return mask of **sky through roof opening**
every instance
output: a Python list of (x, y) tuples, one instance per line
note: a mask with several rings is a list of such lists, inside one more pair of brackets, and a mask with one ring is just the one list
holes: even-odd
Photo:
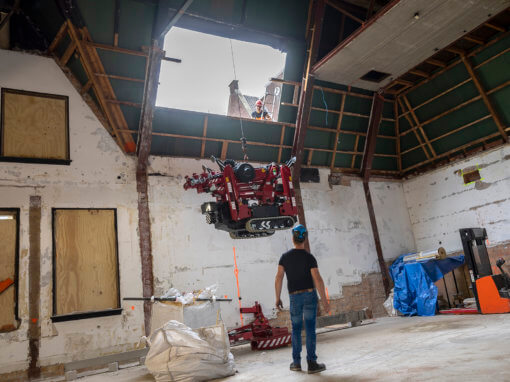
[(234, 79), (234, 64), (240, 92), (244, 95), (256, 97), (263, 97), (270, 78), (276, 77), (283, 71), (286, 54), (278, 50), (264, 45), (239, 41), (179, 28), (173, 27), (165, 37), (164, 49), (167, 57), (182, 59), (182, 63), (162, 62), (156, 105), (163, 107), (226, 115), (228, 107), (230, 91), (229, 85)]

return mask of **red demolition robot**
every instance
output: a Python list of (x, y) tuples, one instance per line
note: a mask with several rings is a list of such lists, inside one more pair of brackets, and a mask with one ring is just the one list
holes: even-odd
[(282, 165), (272, 163), (262, 167), (254, 167), (247, 163), (240, 163), (230, 159), (223, 161), (213, 157), (211, 159), (219, 165), (219, 172), (203, 166), (203, 173), (185, 177), (184, 190), (196, 189), (198, 193), (210, 193), (217, 200), (201, 204), (201, 211), (206, 217), (206, 222), (214, 225), (216, 229), (229, 232), (232, 239), (243, 239), (265, 237), (272, 235), (277, 230), (291, 229), (297, 220), (297, 207), (295, 199), (290, 167), (295, 163), (295, 158), (290, 159), (286, 164)]

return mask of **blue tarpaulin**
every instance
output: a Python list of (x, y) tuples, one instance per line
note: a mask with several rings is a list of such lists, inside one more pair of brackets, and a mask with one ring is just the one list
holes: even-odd
[(454, 256), (439, 260), (433, 259), (422, 261), (413, 261), (404, 263), (403, 259), (407, 254), (396, 259), (390, 267), (390, 274), (394, 282), (394, 307), (404, 315), (409, 316), (417, 315), (424, 316), (430, 316), (435, 315), (437, 299), (437, 288), (434, 283), (452, 270), (464, 264), (464, 255)]

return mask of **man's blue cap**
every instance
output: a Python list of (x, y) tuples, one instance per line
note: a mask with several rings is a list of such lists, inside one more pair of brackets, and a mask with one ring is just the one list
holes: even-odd
[(305, 226), (301, 224), (299, 224), (292, 229), (293, 235), (297, 240), (302, 241), (306, 238), (307, 230)]

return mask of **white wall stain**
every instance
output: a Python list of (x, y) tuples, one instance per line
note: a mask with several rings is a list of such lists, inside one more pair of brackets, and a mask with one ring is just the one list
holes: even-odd
[[(459, 233), (459, 228), (486, 227), (490, 245), (494, 245), (510, 239), (510, 225), (508, 219), (510, 212), (510, 162), (507, 158), (510, 152), (510, 146), (506, 145), (445, 167), (404, 182), (404, 191), (418, 250), (434, 249), (440, 246), (451, 252), (461, 250), (462, 246)], [(465, 185), (459, 171), (473, 166), (479, 166), (483, 183), (490, 184), (490, 187), (481, 187), (476, 184)]]

